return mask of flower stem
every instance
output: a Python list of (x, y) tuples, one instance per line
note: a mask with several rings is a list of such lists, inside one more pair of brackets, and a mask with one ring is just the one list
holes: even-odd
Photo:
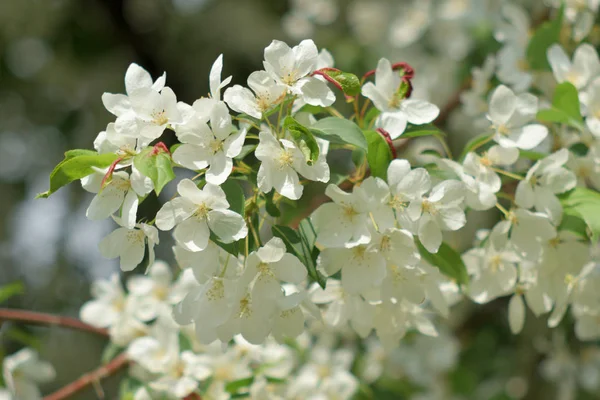
[(23, 310), (0, 308), (0, 321), (16, 321), (36, 325), (52, 325), (94, 333), (103, 336), (108, 336), (108, 331), (102, 328), (98, 328), (83, 322), (78, 319), (69, 317), (35, 312)]
[(128, 365), (129, 361), (126, 353), (122, 353), (107, 364), (99, 367), (99, 368), (84, 375), (53, 393), (43, 398), (45, 400), (60, 400), (65, 399), (81, 391), (91, 385), (97, 385), (101, 379), (103, 379), (115, 374), (120, 370)]
[(490, 167), (492, 170), (496, 172), (504, 175), (517, 180), (523, 180), (526, 179), (522, 176), (506, 171), (503, 170), (498, 168)]

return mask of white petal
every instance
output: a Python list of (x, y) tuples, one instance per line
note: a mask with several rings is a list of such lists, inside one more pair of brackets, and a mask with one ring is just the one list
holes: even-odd
[(208, 213), (208, 224), (210, 228), (219, 238), (219, 239), (225, 243), (229, 243), (247, 237), (248, 229), (242, 216), (230, 210), (213, 210)]
[(232, 158), (228, 158), (223, 151), (218, 151), (220, 152), (215, 153), (210, 162), (210, 168), (206, 172), (206, 181), (214, 185), (220, 185), (224, 183), (227, 179), (231, 173), (233, 166), (233, 162)]
[(508, 308), (509, 318), (509, 322), (510, 328), (513, 334), (517, 334), (520, 333), (524, 325), (525, 317), (525, 309), (523, 300), (521, 295), (513, 295), (510, 300)]
[(511, 134), (511, 138), (520, 149), (527, 150), (533, 149), (533, 148), (538, 146), (546, 137), (548, 134), (548, 130), (545, 126), (537, 124), (531, 124), (533, 125), (528, 125), (519, 130), (515, 136)]
[(493, 93), (490, 102), (489, 114), (491, 119), (494, 124), (504, 124), (509, 121), (515, 110), (517, 99), (513, 91), (501, 84)]
[(278, 279), (285, 282), (294, 283), (298, 284), (302, 282), (306, 278), (307, 274), (306, 267), (302, 264), (298, 258), (291, 254), (286, 253), (281, 260), (274, 263), (270, 265)]
[(152, 79), (149, 73), (143, 68), (137, 64), (133, 63), (128, 67), (125, 76), (125, 83), (126, 91), (130, 96), (136, 89), (147, 88), (151, 88), (153, 83)]
[(423, 217), (419, 224), (418, 235), (419, 239), (425, 248), (431, 253), (436, 253), (438, 250), (442, 242), (442, 234), (440, 229), (436, 223), (430, 218)]
[(401, 102), (400, 108), (405, 114), (409, 123), (419, 125), (428, 123), (434, 120), (439, 114), (439, 108), (435, 105), (426, 101), (420, 100), (407, 99)]
[(155, 223), (158, 229), (165, 231), (171, 230), (175, 225), (180, 223), (191, 216), (196, 210), (196, 205), (186, 198), (182, 197), (178, 197), (164, 204), (157, 214)]
[(326, 83), (313, 77), (308, 77), (303, 79), (298, 83), (298, 87), (301, 92), (303, 100), (308, 104), (316, 106), (327, 107), (331, 105), (335, 102), (335, 95), (332, 90), (328, 87)]
[(121, 217), (125, 227), (132, 229), (135, 227), (136, 221), (137, 211), (139, 202), (138, 197), (134, 190), (129, 190), (126, 195), (123, 204), (122, 208)]
[(224, 93), (224, 100), (231, 109), (240, 113), (245, 113), (253, 117), (258, 119), (262, 118), (262, 112), (258, 106), (257, 101), (254, 95), (250, 90), (239, 85), (228, 88)]
[(210, 233), (206, 220), (193, 217), (180, 223), (175, 227), (173, 235), (179, 245), (188, 250), (194, 252), (198, 252), (204, 250), (208, 244)]
[(515, 203), (519, 206), (528, 209), (534, 207), (535, 197), (534, 192), (531, 184), (528, 181), (524, 180), (520, 181), (517, 187), (515, 195)]

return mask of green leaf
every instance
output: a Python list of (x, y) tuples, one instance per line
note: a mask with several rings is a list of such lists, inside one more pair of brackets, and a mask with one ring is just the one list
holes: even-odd
[(427, 124), (425, 125), (409, 125), (405, 131), (401, 134), (400, 138), (405, 139), (426, 136), (445, 136), (445, 133), (438, 128), (432, 124)]
[(519, 153), (520, 157), (534, 161), (536, 161), (544, 158), (547, 157), (547, 154), (532, 151), (524, 150), (519, 150)]
[(553, 97), (552, 108), (539, 111), (536, 116), (539, 121), (546, 122), (551, 122), (567, 124), (582, 131), (583, 118), (580, 111), (580, 104), (577, 90), (570, 82), (563, 82), (556, 87)]
[(290, 134), (296, 144), (304, 156), (307, 163), (311, 165), (319, 158), (319, 147), (311, 131), (293, 118), (294, 117), (289, 116), (284, 119), (284, 127)]
[(526, 53), (527, 61), (531, 70), (551, 70), (547, 57), (547, 50), (552, 45), (559, 42), (563, 19), (564, 9), (564, 4), (558, 12), (558, 15), (554, 18), (542, 24), (538, 27), (529, 41)]
[(562, 221), (558, 229), (560, 231), (569, 231), (574, 233), (578, 235), (583, 238), (588, 239), (588, 231), (586, 222), (578, 215), (566, 213), (563, 213)]
[(172, 166), (172, 162), (170, 154), (157, 147), (148, 147), (135, 156), (133, 162), (135, 167), (145, 176), (151, 179), (154, 185), (157, 196), (162, 190), (166, 184), (175, 178)]
[(46, 198), (62, 187), (75, 180), (81, 179), (95, 172), (94, 167), (103, 169), (109, 167), (119, 157), (115, 154), (110, 153), (106, 154), (101, 154), (88, 150), (78, 150), (69, 151), (65, 153), (65, 159), (57, 165), (50, 175), (50, 189), (43, 193), (38, 194), (35, 198)]
[(576, 188), (566, 193), (559, 195), (559, 198), (563, 207), (563, 214), (581, 218), (587, 225), (591, 233), (592, 241), (595, 243), (600, 236), (600, 193), (593, 190), (581, 187), (576, 187)]
[(361, 129), (353, 122), (345, 119), (334, 117), (328, 117), (318, 121), (310, 127), (310, 131), (316, 136), (329, 142), (335, 144), (350, 144), (363, 149), (367, 150), (368, 146), (367, 141)]
[(583, 143), (579, 142), (574, 144), (569, 147), (569, 150), (575, 154), (582, 157), (587, 155), (589, 150), (588, 146), (587, 146)]
[(234, 158), (238, 160), (242, 160), (249, 154), (255, 150), (257, 146), (256, 144), (247, 144), (243, 146), (239, 154), (235, 157)]
[(349, 96), (355, 96), (359, 94), (361, 89), (360, 81), (358, 77), (354, 74), (341, 71), (331, 70), (325, 70), (323, 72), (340, 84), (344, 93)]
[(459, 160), (463, 160), (469, 152), (473, 151), (479, 148), (490, 141), (495, 136), (492, 134), (482, 134), (475, 137), (468, 141), (463, 150), (460, 156)]
[(466, 267), (459, 253), (455, 251), (452, 247), (445, 243), (442, 243), (437, 253), (431, 253), (416, 239), (417, 246), (421, 255), (427, 262), (439, 268), (440, 272), (453, 279), (460, 284), (467, 284), (469, 280)]
[(326, 282), (326, 278), (316, 270), (316, 259), (318, 255), (318, 249), (314, 246), (316, 234), (311, 222), (307, 218), (300, 223), (298, 232), (288, 226), (276, 225), (272, 225), (272, 232), (273, 236), (281, 238), (285, 243), (287, 251), (295, 256), (306, 266), (308, 274), (314, 281), (318, 282), (321, 287), (325, 288)]
[(192, 342), (188, 336), (184, 332), (180, 331), (178, 340), (179, 342), (179, 351), (180, 353), (184, 351), (193, 351), (193, 347)]
[(265, 208), (268, 214), (273, 217), (277, 218), (281, 216), (281, 212), (280, 211), (273, 201), (273, 197), (275, 192), (274, 190), (271, 190), (271, 192), (264, 194), (265, 202)]
[(373, 120), (377, 118), (380, 115), (381, 111), (374, 107), (373, 107), (369, 109), (365, 115), (363, 122), (364, 126), (369, 126)]
[(0, 287), (0, 303), (4, 302), (14, 296), (21, 295), (25, 293), (25, 289), (24, 285), (20, 280), (15, 282), (9, 283)]
[(228, 383), (225, 386), (225, 390), (229, 393), (235, 393), (239, 391), (240, 389), (245, 388), (249, 386), (253, 383), (255, 377), (251, 376), (250, 377), (236, 380)]
[(243, 189), (242, 188), (237, 180), (230, 179), (221, 184), (221, 189), (225, 192), (226, 198), (230, 206), (229, 208), (233, 211), (239, 214), (243, 217), (245, 216), (245, 203), (246, 201)]
[(386, 180), (387, 178), (387, 170), (389, 165), (392, 160), (392, 153), (388, 142), (376, 131), (365, 131), (364, 134), (367, 139), (368, 145), (367, 160), (371, 171), (371, 175)]

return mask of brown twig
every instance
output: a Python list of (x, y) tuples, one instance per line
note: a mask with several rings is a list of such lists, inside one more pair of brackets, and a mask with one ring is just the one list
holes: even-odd
[(14, 309), (0, 308), (0, 321), (5, 320), (22, 322), (35, 325), (52, 325), (89, 332), (104, 336), (109, 336), (107, 329), (98, 328), (83, 322), (78, 319), (74, 318), (30, 311)]
[(60, 400), (65, 399), (79, 392), (89, 386), (97, 383), (101, 380), (114, 374), (129, 364), (129, 360), (127, 357), (126, 353), (122, 353), (107, 364), (102, 366), (97, 369), (82, 376), (78, 379), (68, 384), (57, 391), (43, 398), (45, 400)]

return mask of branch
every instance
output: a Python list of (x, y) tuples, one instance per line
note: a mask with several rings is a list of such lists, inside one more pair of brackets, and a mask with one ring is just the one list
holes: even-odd
[(50, 314), (14, 309), (0, 308), (0, 320), (24, 322), (24, 323), (36, 325), (51, 325), (89, 332), (104, 336), (109, 336), (107, 329), (98, 328), (83, 322), (75, 318)]
[(43, 400), (60, 400), (65, 399), (79, 392), (89, 386), (98, 384), (99, 381), (114, 374), (129, 364), (129, 361), (126, 353), (122, 353), (107, 364), (97, 369), (82, 376), (78, 379), (68, 384), (57, 391), (43, 398)]

